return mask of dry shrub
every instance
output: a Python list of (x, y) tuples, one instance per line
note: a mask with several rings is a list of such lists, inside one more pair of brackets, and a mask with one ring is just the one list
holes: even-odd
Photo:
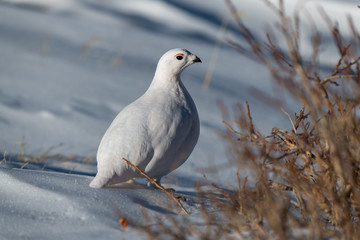
[[(338, 60), (329, 72), (319, 70), (319, 48), (321, 44), (321, 35), (313, 25), (312, 55), (305, 58), (300, 52), (300, 19), (298, 15), (290, 17), (285, 14), (283, 1), (276, 6), (267, 1), (269, 7), (273, 9), (279, 20), (276, 30), (286, 45), (282, 48), (277, 45), (273, 34), (266, 34), (266, 43), (259, 41), (244, 24), (232, 2), (227, 2), (243, 38), (238, 42), (230, 42), (234, 49), (266, 67), (279, 88), (287, 93), (303, 107), (297, 110), (293, 117), (288, 115), (292, 125), (292, 129), (273, 128), (270, 136), (259, 132), (253, 122), (249, 104), (239, 106), (236, 111), (237, 119), (225, 124), (229, 130), (225, 135), (231, 147), (236, 165), (249, 173), (256, 183), (251, 186), (246, 183), (247, 179), (237, 176), (237, 190), (231, 191), (214, 184), (211, 191), (198, 191), (202, 205), (203, 227), (197, 227), (191, 222), (169, 224), (165, 236), (184, 239), (191, 236), (201, 239), (232, 239), (238, 237), (249, 239), (360, 239), (360, 131), (359, 127), (360, 87), (360, 67), (359, 54), (360, 37), (349, 17), (349, 25), (352, 30), (352, 37), (343, 38), (340, 30), (323, 11), (319, 12), (327, 23), (339, 55)], [(259, 96), (271, 103), (273, 107), (281, 109), (284, 99), (277, 99), (259, 90)], [(156, 238), (161, 232), (147, 228), (148, 236)], [(180, 225), (187, 225), (186, 231), (176, 231)]]
[[(312, 56), (304, 60), (299, 48), (300, 22), (298, 15), (291, 18), (285, 14), (283, 1), (279, 1), (278, 7), (268, 3), (279, 18), (279, 31), (286, 45), (285, 50), (277, 46), (271, 34), (266, 34), (267, 42), (263, 44), (256, 40), (238, 15), (234, 6), (228, 2), (233, 15), (239, 28), (251, 50), (235, 42), (231, 43), (235, 49), (267, 67), (272, 77), (280, 88), (303, 105), (302, 109), (290, 119), (293, 129), (273, 128), (270, 135), (265, 135), (256, 130), (252, 120), (249, 105), (245, 108), (240, 106), (238, 119), (231, 124), (225, 123), (230, 131), (227, 136), (236, 157), (235, 161), (239, 167), (244, 166), (253, 172), (256, 178), (256, 185), (252, 188), (241, 187), (239, 180), (239, 190), (227, 198), (227, 202), (218, 206), (224, 210), (233, 226), (231, 230), (241, 233), (243, 228), (247, 229), (246, 237), (265, 239), (271, 238), (280, 239), (296, 238), (311, 239), (337, 238), (344, 239), (360, 239), (359, 215), (360, 211), (360, 143), (359, 114), (360, 100), (359, 49), (360, 37), (349, 17), (349, 24), (353, 34), (353, 39), (344, 39), (338, 27), (334, 25), (324, 12), (320, 12), (327, 23), (339, 54), (338, 60), (330, 73), (320, 73), (318, 69), (319, 50), (321, 35), (315, 29), (312, 41)], [(263, 93), (261, 94), (273, 103), (282, 102)], [(280, 108), (281, 104), (273, 104)]]

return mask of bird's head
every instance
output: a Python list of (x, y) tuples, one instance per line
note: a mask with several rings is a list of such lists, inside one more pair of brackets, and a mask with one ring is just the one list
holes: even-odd
[(176, 48), (178, 49), (174, 49), (170, 50), (163, 55), (160, 59), (157, 66), (157, 72), (165, 75), (171, 77), (178, 77), (183, 70), (190, 65), (197, 62), (201, 62), (200, 58), (199, 58), (195, 55), (189, 52), (188, 50), (184, 49)]

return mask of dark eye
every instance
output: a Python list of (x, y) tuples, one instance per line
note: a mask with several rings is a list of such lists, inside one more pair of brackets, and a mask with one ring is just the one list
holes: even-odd
[(183, 56), (182, 56), (178, 55), (180, 56), (176, 56), (177, 61), (178, 60), (182, 60), (183, 58)]

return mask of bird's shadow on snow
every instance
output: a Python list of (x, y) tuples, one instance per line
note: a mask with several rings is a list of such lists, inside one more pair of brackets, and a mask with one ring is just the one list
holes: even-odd
[[(157, 196), (161, 196), (158, 194), (164, 194), (161, 190), (155, 187), (148, 187), (146, 183), (145, 179), (136, 179), (136, 183), (122, 183), (114, 184), (106, 189), (125, 189), (134, 190), (138, 189), (143, 190), (156, 195)], [(177, 215), (177, 213), (169, 209), (172, 209), (170, 205), (166, 205), (166, 208), (152, 203), (143, 196), (139, 197), (132, 197), (133, 202), (140, 205), (145, 208), (158, 213), (162, 214), (166, 214)], [(181, 186), (171, 184), (171, 186), (175, 188), (175, 195), (181, 196), (186, 199), (186, 205), (190, 207), (196, 206), (197, 202), (195, 199), (198, 195), (194, 187), (189, 187), (189, 189), (193, 189), (193, 191), (187, 190), (176, 190), (176, 188)], [(185, 176), (177, 176), (177, 180), (182, 179), (187, 182), (186, 186), (194, 186), (196, 182), (195, 178), (191, 179)]]
[(176, 213), (164, 207), (158, 206), (148, 201), (143, 198), (137, 197), (133, 197), (132, 199), (134, 203), (138, 204), (147, 209), (154, 211), (158, 213), (163, 214), (177, 215)]

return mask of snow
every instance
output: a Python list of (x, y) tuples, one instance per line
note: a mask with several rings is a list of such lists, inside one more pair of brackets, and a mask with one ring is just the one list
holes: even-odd
[[(291, 127), (287, 115), (280, 115), (255, 97), (251, 89), (256, 88), (274, 95), (283, 93), (275, 91), (266, 69), (240, 55), (226, 44), (220, 31), (224, 19), (229, 17), (225, 2), (221, 0), (195, 1), (125, 1), (109, 0), (105, 1), (87, 0), (78, 1), (60, 0), (8, 0), (0, 2), (0, 133), (0, 152), (6, 152), (7, 165), (2, 160), (0, 171), (2, 182), (0, 189), (0, 239), (98, 239), (105, 235), (107, 239), (131, 238), (140, 234), (132, 229), (121, 230), (117, 223), (118, 216), (113, 206), (136, 221), (142, 218), (141, 209), (148, 209), (152, 214), (164, 217), (177, 211), (175, 207), (165, 207), (169, 199), (158, 190), (125, 188), (94, 190), (87, 186), (96, 172), (95, 155), (100, 140), (108, 126), (120, 110), (141, 95), (149, 86), (158, 60), (165, 51), (177, 47), (186, 48), (201, 58), (204, 63), (187, 68), (182, 76), (183, 82), (196, 103), (201, 123), (200, 140), (186, 163), (163, 180), (166, 186), (172, 187), (181, 192), (189, 192), (187, 206), (195, 219), (200, 216), (196, 207), (193, 186), (195, 182), (203, 180), (204, 173), (212, 180), (227, 184), (234, 182), (236, 167), (211, 174), (210, 167), (229, 163), (225, 142), (219, 137), (218, 132), (225, 129), (216, 102), (221, 98), (229, 107), (236, 102), (249, 101), (255, 122), (262, 131), (269, 132), (273, 125)], [(264, 30), (276, 21), (273, 13), (260, 1), (243, 1), (236, 1), (239, 12), (259, 38), (264, 37)], [(317, 1), (305, 3), (306, 10), (314, 16), (320, 4), (343, 29), (347, 29), (346, 16), (350, 14), (356, 23), (360, 21), (358, 1)], [(18, 169), (21, 164), (11, 163), (10, 158), (16, 160), (17, 154), (23, 150), (22, 145), (26, 154), (33, 155), (53, 155), (74, 156), (76, 160), (61, 162), (48, 159), (44, 168), (42, 164), (28, 164), (25, 169)], [(318, 29), (324, 32), (324, 47), (321, 59), (325, 59), (324, 66), (335, 61), (338, 54), (329, 39), (323, 18), (313, 17)], [(202, 85), (211, 62), (216, 62), (208, 91), (203, 91)], [(239, 39), (235, 24), (230, 18), (224, 39)], [(306, 52), (312, 31), (304, 20), (303, 46)], [(294, 1), (285, 1), (288, 10), (296, 9)], [(286, 106), (292, 111), (297, 104), (289, 100)], [(212, 60), (214, 51), (218, 51), (217, 58)], [(89, 156), (93, 161), (86, 161)]]
[[(2, 180), (2, 186), (0, 190), (1, 198), (1, 239), (49, 239), (50, 235), (52, 239), (101, 239), (104, 235), (108, 239), (118, 239), (121, 234), (121, 229), (117, 224), (117, 211), (121, 211), (124, 216), (128, 216), (130, 222), (142, 222), (136, 217), (141, 215), (142, 208), (150, 209), (151, 212), (159, 212), (164, 214), (171, 214), (172, 212), (164, 210), (160, 207), (151, 206), (155, 204), (160, 206), (166, 204), (166, 196), (158, 191), (157, 198), (153, 199), (153, 191), (148, 189), (111, 189), (93, 190), (88, 187), (91, 178), (78, 175), (30, 170), (0, 169), (0, 176)], [(126, 230), (127, 237), (139, 234)], [(144, 202), (136, 200), (145, 198)], [(154, 200), (150, 203), (148, 199)]]

